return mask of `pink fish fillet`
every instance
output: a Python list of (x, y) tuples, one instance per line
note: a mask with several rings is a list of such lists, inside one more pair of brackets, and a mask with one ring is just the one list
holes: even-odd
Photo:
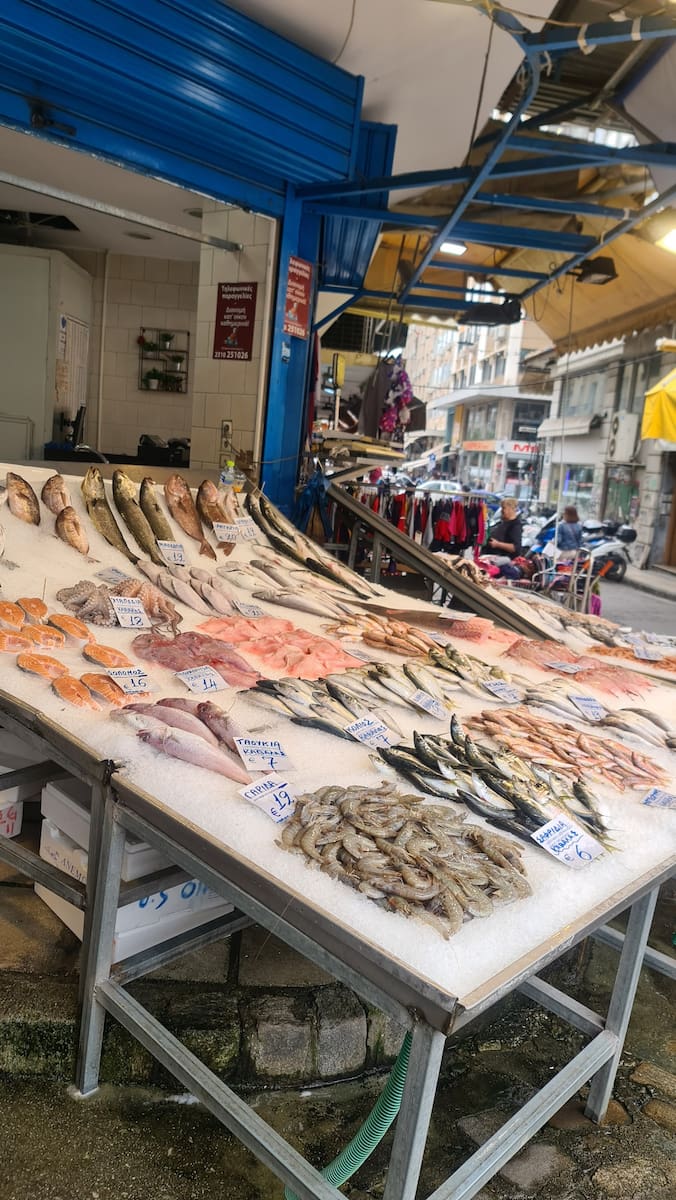
[(162, 731), (151, 729), (139, 731), (137, 736), (144, 742), (163, 753), (221, 775), (242, 784), (251, 783), (251, 778), (240, 764), (230, 756), (211, 746), (201, 738), (187, 732), (166, 726)]

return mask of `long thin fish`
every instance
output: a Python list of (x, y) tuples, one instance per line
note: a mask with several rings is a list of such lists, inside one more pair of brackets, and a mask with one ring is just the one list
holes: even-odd
[(94, 466), (90, 466), (83, 480), (81, 489), (86, 505), (88, 514), (95, 527), (108, 543), (125, 555), (128, 560), (135, 564), (139, 561), (138, 556), (134, 555), (127, 545), (114, 517), (106, 497), (103, 478), (99, 469)]
[(115, 504), (123, 520), (136, 542), (152, 561), (159, 565), (165, 565), (165, 561), (158, 548), (154, 532), (136, 500), (136, 487), (132, 480), (121, 470), (117, 469), (113, 473), (113, 496)]
[(186, 481), (179, 474), (174, 474), (165, 482), (164, 489), (168, 506), (172, 516), (188, 536), (200, 543), (200, 554), (204, 554), (215, 560), (217, 556), (214, 549), (205, 538), (203, 527), (194, 502), (191, 491)]

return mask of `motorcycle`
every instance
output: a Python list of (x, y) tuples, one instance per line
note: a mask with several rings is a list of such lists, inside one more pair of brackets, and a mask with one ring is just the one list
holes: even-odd
[(621, 582), (625, 577), (628, 565), (632, 562), (628, 546), (636, 540), (637, 534), (632, 527), (613, 520), (600, 521), (596, 520), (587, 520), (583, 524), (582, 546), (590, 551), (597, 569), (607, 568), (602, 571), (604, 578), (616, 582)]

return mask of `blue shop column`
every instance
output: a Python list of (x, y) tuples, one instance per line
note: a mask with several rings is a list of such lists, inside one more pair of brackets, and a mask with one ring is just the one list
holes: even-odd
[(309, 367), (312, 348), (312, 333), (305, 339), (284, 333), (285, 306), (289, 258), (294, 255), (313, 264), (313, 272), (309, 326), (311, 330), (316, 288), (316, 267), (319, 245), (320, 217), (304, 215), (301, 204), (289, 186), (280, 238), (278, 276), (269, 375), (267, 408), (265, 420), (261, 472), (261, 484), (268, 498), (289, 514), (292, 510), (299, 462), (305, 430), (308, 399)]

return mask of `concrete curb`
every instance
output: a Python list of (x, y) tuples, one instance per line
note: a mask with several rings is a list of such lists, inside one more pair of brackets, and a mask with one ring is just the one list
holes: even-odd
[(665, 580), (664, 584), (655, 580), (649, 571), (635, 570), (627, 572), (624, 582), (624, 586), (629, 586), (662, 599), (676, 601), (676, 582), (670, 585), (670, 581)]

